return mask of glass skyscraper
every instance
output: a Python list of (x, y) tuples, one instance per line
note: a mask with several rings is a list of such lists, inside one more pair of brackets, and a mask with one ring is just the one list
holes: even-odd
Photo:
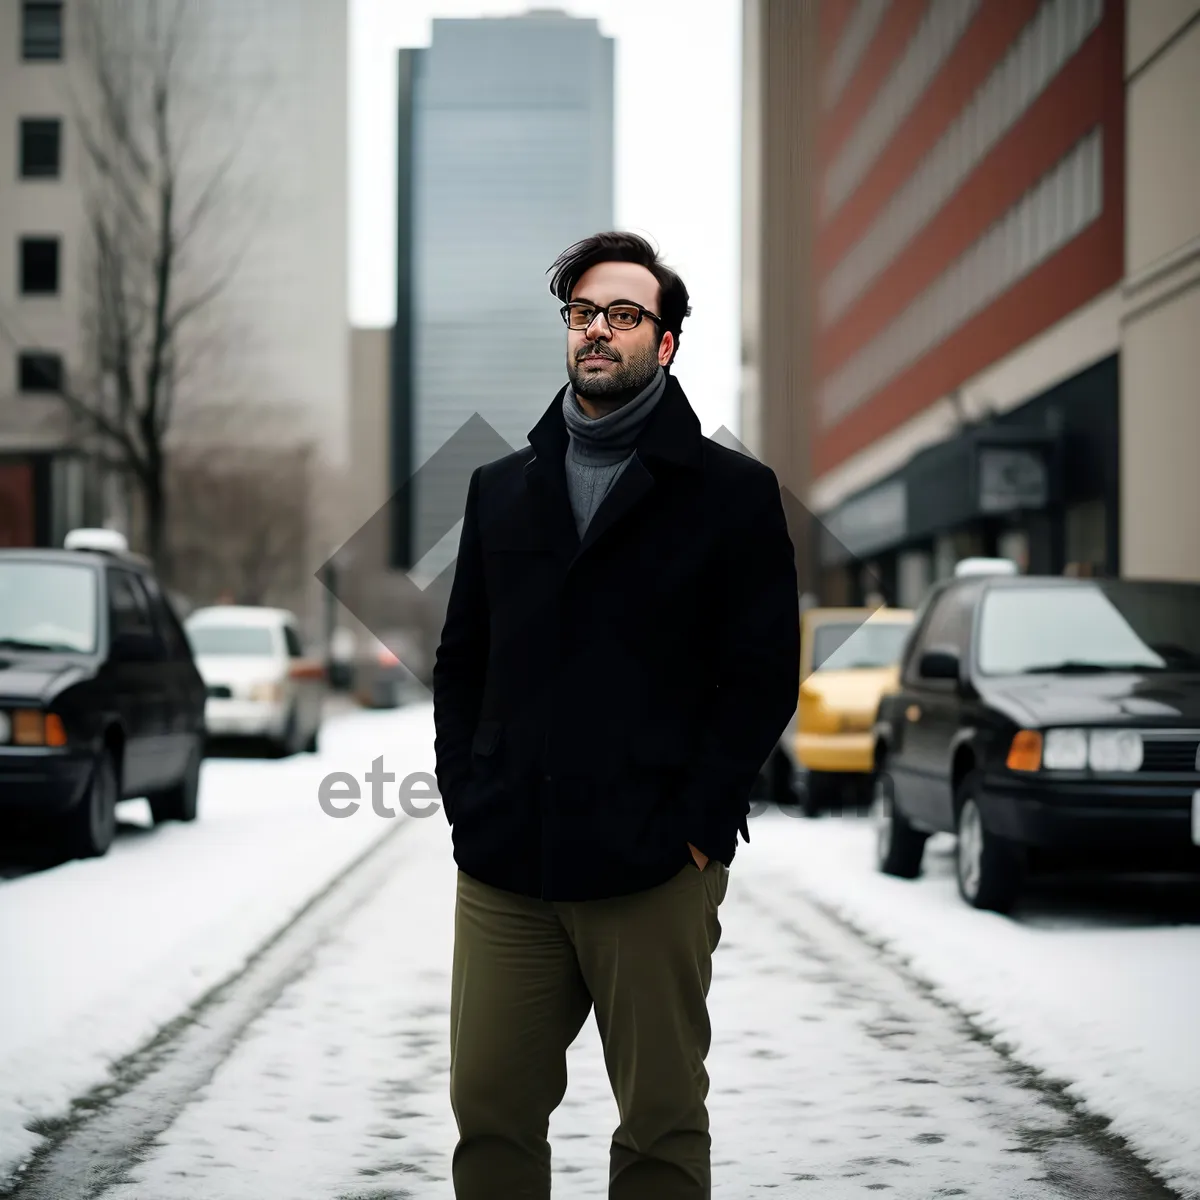
[[(547, 267), (573, 241), (613, 226), (613, 45), (594, 20), (580, 20), (548, 10), (508, 18), (435, 20), (430, 48), (405, 54), (401, 62), (399, 285), (394, 387), (397, 485), (437, 454), (437, 468), (418, 473), (408, 524), (407, 567), (442, 540), (424, 564), (435, 571), (452, 562), (459, 538), (448, 535), (462, 514), (472, 444), (456, 448), (455, 436), (476, 412), (515, 450), (527, 444), (527, 433), (565, 381), (565, 330), (548, 287)], [(448, 471), (442, 465), (458, 454), (462, 469)]]

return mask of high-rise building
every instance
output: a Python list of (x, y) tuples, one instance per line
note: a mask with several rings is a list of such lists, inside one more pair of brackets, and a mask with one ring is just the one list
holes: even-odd
[[(397, 330), (393, 343), (393, 487), (399, 488), (477, 413), (513, 449), (527, 444), (527, 432), (565, 381), (565, 330), (548, 287), (547, 268), (567, 245), (614, 224), (613, 45), (594, 22), (538, 9), (514, 18), (435, 20), (429, 48), (401, 53)], [(393, 533), (393, 564), (435, 574), (454, 558), (465, 493), (463, 473), (440, 468), (421, 477), (410, 512), (400, 512)]]
[(1002, 554), (1034, 572), (1082, 571), (1200, 578), (1199, 487), (1190, 449), (1200, 441), (1200, 405), (1196, 404), (1200, 207), (1186, 199), (1200, 186), (1200, 146), (1188, 122), (1200, 108), (1200, 0), (746, 0), (745, 419), (748, 439), (783, 459), (816, 518), (808, 583), (829, 603), (859, 598), (879, 580), (888, 599), (909, 605), (969, 554)]
[[(350, 456), (347, 193), (347, 6), (345, 0), (207, 0), (201, 5), (162, 5), (164, 15), (180, 10), (178, 70), (170, 86), (173, 152), (180, 166), (175, 229), (178, 236), (207, 192), (215, 202), (187, 247), (176, 285), (177, 303), (203, 290), (195, 281), (208, 266), (224, 284), (201, 315), (167, 435), (174, 446), (295, 443), (315, 447), (317, 481), (346, 473)], [(137, 33), (155, 0), (0, 0), (0, 245), (0, 542), (58, 544), (65, 529), (82, 521), (123, 520), (112, 494), (91, 490), (81, 457), (70, 451), (64, 408), (54, 395), (56, 379), (78, 380), (87, 369), (88, 161), (71, 103), (93, 76), (89, 55), (124, 53), (129, 39), (115, 36), (106, 51), (91, 50), (82, 35), (87, 7)], [(313, 567), (342, 529), (330, 487), (316, 487), (312, 496)]]

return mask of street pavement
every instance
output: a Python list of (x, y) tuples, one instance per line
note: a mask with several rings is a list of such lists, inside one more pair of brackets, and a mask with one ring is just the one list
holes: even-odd
[[(34, 1165), (12, 1194), (18, 1198), (100, 1196), (108, 1200), (385, 1200), (449, 1198), (454, 1126), (448, 1100), (448, 1006), (455, 876), (448, 829), (441, 813), (431, 819), (399, 819), (373, 851), (299, 917), (276, 943), (123, 1076), (101, 1105)], [(837, 1200), (880, 1193), (902, 1200), (957, 1196), (993, 1200), (1160, 1197), (1173, 1195), (1029, 1069), (1004, 1057), (960, 1016), (806, 896), (762, 818), (737, 856), (725, 905), (711, 997), (715, 1043), (709, 1060), (715, 1196), (736, 1200), (764, 1194)], [(605, 1197), (608, 1138), (617, 1122), (594, 1025), (590, 1021), (570, 1052), (568, 1096), (551, 1121), (556, 1198)]]

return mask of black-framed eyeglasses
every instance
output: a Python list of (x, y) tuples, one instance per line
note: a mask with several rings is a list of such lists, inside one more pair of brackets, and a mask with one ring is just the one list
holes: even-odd
[(573, 301), (562, 306), (560, 313), (565, 324), (572, 330), (585, 330), (589, 328), (598, 314), (603, 314), (611, 330), (627, 331), (636, 328), (645, 317), (651, 319), (661, 328), (662, 322), (659, 316), (633, 301), (621, 300), (605, 306), (598, 306), (586, 301)]

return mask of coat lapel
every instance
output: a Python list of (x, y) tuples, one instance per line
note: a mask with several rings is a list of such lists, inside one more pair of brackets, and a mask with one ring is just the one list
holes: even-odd
[(654, 487), (655, 479), (636, 453), (612, 485), (594, 514), (586, 529), (579, 551), (580, 556), (585, 552), (610, 530), (642, 503)]
[(566, 481), (565, 456), (570, 442), (561, 408), (566, 388), (562, 389), (528, 435), (534, 454), (525, 466), (525, 477), (539, 522), (554, 551), (569, 566), (643, 502), (656, 485), (655, 464), (662, 460), (698, 470), (703, 464), (703, 439), (698, 420), (674, 376), (668, 376), (667, 388), (638, 439), (634, 456), (618, 477), (590, 521), (581, 542), (577, 532)]
[(524, 472), (536, 519), (556, 556), (569, 564), (577, 554), (580, 544), (566, 484), (564, 463), (565, 445), (561, 454), (548, 446), (536, 447), (534, 455), (525, 465)]

